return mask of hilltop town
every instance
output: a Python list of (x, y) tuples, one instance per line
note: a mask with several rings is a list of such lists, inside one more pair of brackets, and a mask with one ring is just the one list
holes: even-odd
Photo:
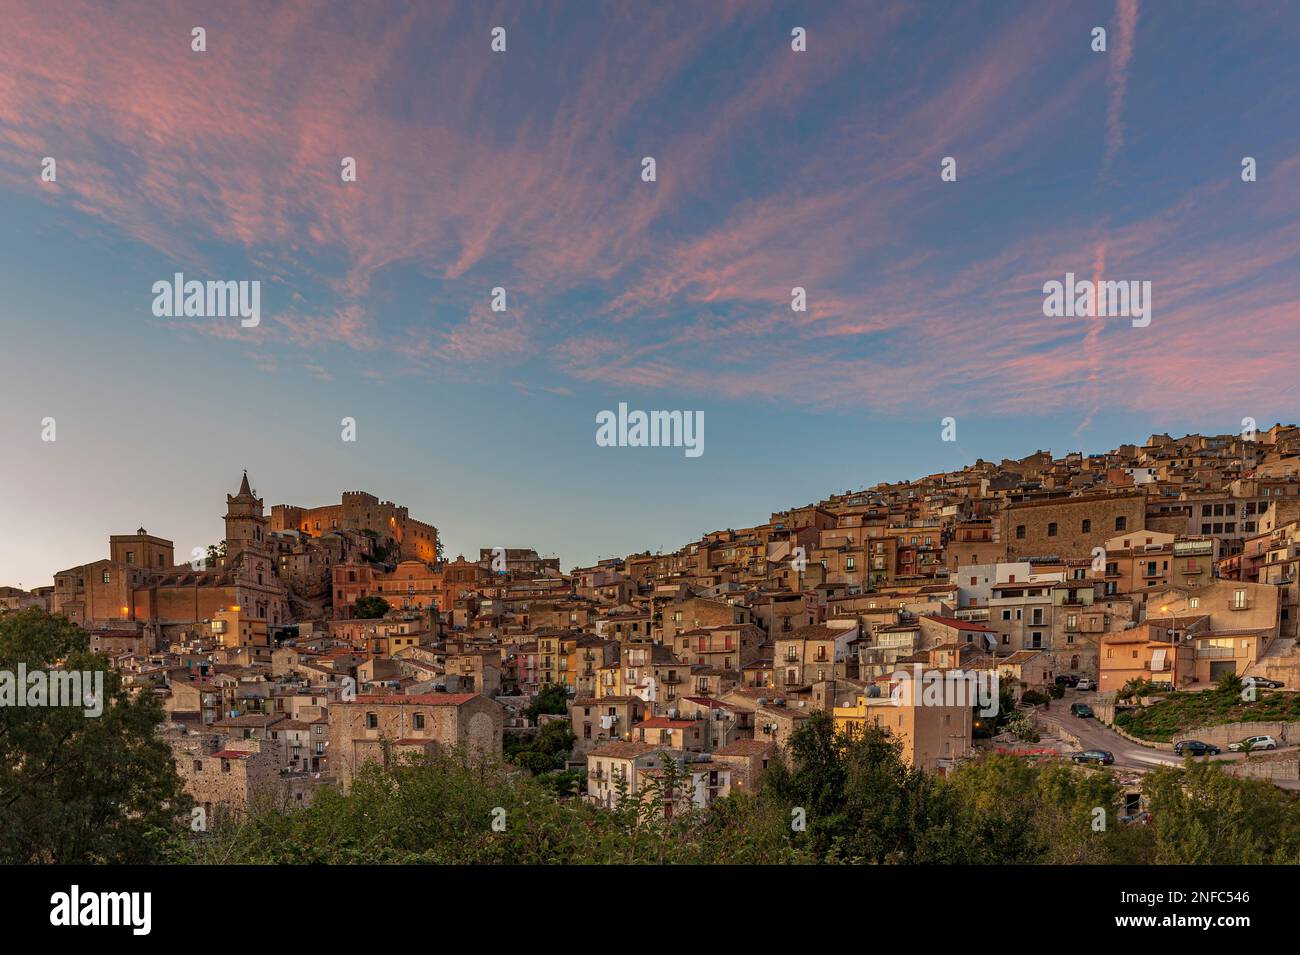
[[(670, 769), (686, 780), (675, 798), (697, 808), (755, 786), (807, 719), (824, 712), (838, 729), (879, 726), (898, 742), (907, 765), (943, 776), (990, 746), (1012, 749), (1026, 738), (1067, 758), (1102, 750), (1130, 773), (1181, 761), (1171, 747), (1189, 731), (1221, 751), (1228, 771), (1296, 786), (1297, 756), (1284, 721), (1261, 728), (1278, 749), (1256, 760), (1229, 748), (1250, 712), (1235, 712), (1236, 725), (1181, 726), (1173, 733), (1143, 735), (1134, 714), (1153, 699), (1211, 690), (1237, 679), (1281, 700), (1300, 684), (1296, 577), (1300, 556), (1300, 428), (1279, 425), (1246, 435), (1159, 435), (1100, 454), (1035, 454), (873, 487), (773, 513), (752, 527), (718, 529), (669, 553), (636, 553), (567, 571), (529, 547), (485, 547), (473, 558), (445, 559), (436, 527), (365, 491), (346, 491), (338, 504), (265, 506), (245, 474), (225, 503), (225, 540), (194, 560), (177, 559), (172, 541), (144, 530), (109, 537), (108, 554), (56, 573), (53, 585), (29, 592), (0, 587), (0, 614), (37, 607), (78, 625), (136, 693), (156, 695), (166, 715), (160, 728), (188, 794), (210, 814), (237, 816), (270, 797), (283, 805), (309, 805), (323, 786), (348, 791), (362, 766), (459, 747), (501, 758), (532, 773), (573, 772), (575, 798), (612, 810)], [(897, 693), (901, 671), (993, 674), (1014, 711), (987, 722), (969, 701), (924, 700)]]

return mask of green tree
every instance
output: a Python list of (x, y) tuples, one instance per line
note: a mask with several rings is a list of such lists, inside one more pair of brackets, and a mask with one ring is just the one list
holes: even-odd
[(1224, 694), (1235, 697), (1240, 697), (1243, 687), (1242, 679), (1236, 672), (1229, 672), (1224, 674), (1217, 685), (1217, 690)]
[(372, 619), (385, 617), (390, 608), (390, 604), (383, 598), (376, 595), (366, 595), (357, 599), (354, 605), (354, 617), (361, 619)]
[(1232, 777), (1218, 762), (1204, 761), (1177, 768), (1161, 767), (1146, 776), (1144, 789), (1150, 804), (1154, 842), (1152, 862), (1157, 864), (1242, 865), (1269, 863), (1294, 865), (1300, 862), (1300, 805), (1292, 795), (1265, 781)]
[(69, 671), (91, 671), (103, 673), (102, 714), (92, 717), (80, 706), (0, 706), (0, 864), (160, 863), (187, 821), (190, 803), (174, 767), (171, 751), (155, 732), (164, 714), (153, 695), (129, 693), (105, 656), (89, 652), (86, 632), (66, 620), (34, 608), (0, 619), (0, 673), (15, 674), (21, 662), (29, 673), (58, 666)]
[(554, 715), (566, 715), (568, 711), (568, 704), (569, 698), (567, 690), (562, 684), (547, 684), (541, 688), (529, 706), (524, 709), (524, 714), (532, 725), (536, 725), (538, 716), (543, 714)]

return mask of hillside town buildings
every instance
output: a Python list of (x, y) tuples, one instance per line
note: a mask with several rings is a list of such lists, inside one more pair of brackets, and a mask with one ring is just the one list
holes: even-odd
[(259, 803), (305, 805), (322, 785), (347, 789), (367, 761), (385, 765), (459, 748), (472, 757), (502, 758), (505, 740), (539, 733), (523, 713), (546, 687), (563, 687), (564, 709), (542, 719), (562, 721), (576, 738), (566, 764), (585, 773), (579, 797), (608, 808), (677, 780), (672, 805), (701, 805), (754, 785), (812, 713), (825, 712), (841, 730), (877, 725), (899, 741), (906, 761), (929, 772), (946, 773), (974, 753), (972, 707), (899, 697), (897, 672), (992, 673), (1017, 696), (1049, 688), (1059, 677), (1085, 677), (1109, 693), (1136, 679), (1184, 690), (1210, 686), (1230, 672), (1296, 680), (1300, 670), (1295, 644), (1300, 613), (1300, 428), (1279, 425), (1254, 436), (1159, 435), (1100, 454), (1034, 454), (844, 493), (768, 515), (750, 527), (717, 529), (668, 553), (637, 553), (563, 571), (558, 558), (524, 547), (482, 547), (474, 559), (443, 557), (436, 527), (365, 491), (346, 491), (337, 505), (265, 507), (245, 474), (224, 503), (224, 539), (194, 558), (145, 528), (109, 536), (107, 552), (56, 573), (51, 587), (0, 587), (0, 614), (38, 606), (82, 626), (135, 692), (157, 695), (166, 714), (161, 731), (196, 802), (215, 813), (240, 813)]

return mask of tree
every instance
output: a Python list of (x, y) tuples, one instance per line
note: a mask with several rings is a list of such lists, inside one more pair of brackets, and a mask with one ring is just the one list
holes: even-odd
[(224, 540), (217, 544), (207, 546), (205, 568), (210, 569), (219, 566), (221, 562), (227, 555), (227, 544)]
[(1243, 685), (1241, 677), (1236, 672), (1229, 672), (1224, 674), (1217, 685), (1217, 690), (1222, 693), (1236, 697), (1240, 696), (1242, 691)]
[(536, 725), (538, 716), (543, 714), (554, 715), (566, 715), (568, 711), (568, 691), (562, 684), (549, 684), (541, 688), (530, 705), (523, 710), (524, 714), (532, 725)]
[(1153, 857), (1146, 861), (1158, 864), (1210, 864), (1214, 865), (1295, 864), (1300, 860), (1300, 806), (1292, 795), (1263, 780), (1239, 779), (1227, 773), (1219, 762), (1190, 763), (1180, 768), (1160, 767), (1146, 777), (1144, 789), (1149, 801), (1153, 832)]
[(506, 736), (504, 748), (506, 761), (528, 770), (535, 776), (564, 768), (576, 738), (567, 721), (548, 721), (534, 739), (522, 740), (516, 736)]
[[(29, 673), (52, 670), (58, 660), (62, 670), (102, 674), (102, 698), (92, 706), (0, 706), (0, 864), (141, 864), (162, 862), (188, 817), (190, 803), (174, 765), (170, 749), (155, 732), (164, 712), (153, 695), (129, 693), (105, 656), (89, 652), (86, 633), (65, 619), (34, 608), (0, 619), (0, 672), (12, 678), (21, 663)], [(101, 707), (100, 715), (88, 715)]]
[(370, 619), (381, 618), (387, 614), (391, 605), (383, 598), (376, 595), (366, 595), (357, 599), (354, 605), (354, 617), (361, 619)]
[(876, 863), (914, 861), (919, 851), (920, 838), (933, 816), (929, 805), (933, 787), (926, 776), (903, 763), (901, 744), (875, 725), (843, 733), (835, 731), (833, 720), (824, 712), (815, 712), (792, 734), (788, 744), (791, 766), (778, 759), (765, 777), (763, 794), (784, 803), (786, 813), (801, 809), (807, 831), (802, 840), (818, 859)]

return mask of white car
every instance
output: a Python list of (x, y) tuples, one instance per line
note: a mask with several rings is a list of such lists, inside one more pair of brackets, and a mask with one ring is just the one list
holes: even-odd
[(1095, 685), (1092, 680), (1084, 678), (1079, 680), (1075, 688), (1080, 691), (1091, 691), (1095, 689)]
[(1230, 743), (1228, 747), (1229, 751), (1238, 752), (1243, 751), (1246, 745), (1249, 744), (1252, 750), (1272, 750), (1277, 749), (1278, 743), (1276, 739), (1269, 735), (1259, 735), (1250, 737), (1240, 741)]

